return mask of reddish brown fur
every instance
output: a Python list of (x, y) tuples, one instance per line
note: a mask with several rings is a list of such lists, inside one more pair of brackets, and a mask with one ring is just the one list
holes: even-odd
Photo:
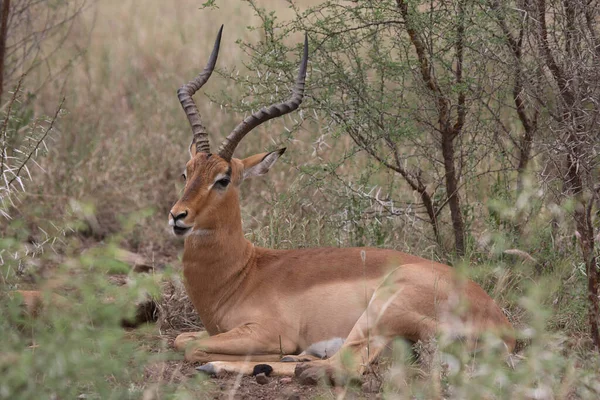
[[(175, 347), (182, 348), (192, 341), (185, 356), (192, 361), (236, 361), (254, 357), (255, 361), (277, 360), (281, 354), (297, 354), (311, 344), (336, 337), (348, 338), (345, 347), (355, 352), (358, 358), (365, 339), (365, 331), (390, 339), (398, 335), (412, 340), (427, 339), (446, 325), (445, 317), (455, 300), (462, 296), (468, 304), (461, 321), (473, 326), (474, 335), (488, 329), (503, 332), (508, 350), (514, 349), (514, 339), (505, 333), (512, 331), (512, 327), (496, 304), (478, 285), (469, 280), (461, 282), (451, 267), (397, 251), (371, 248), (333, 248), (274, 250), (256, 247), (244, 238), (241, 222), (238, 189), (245, 171), (263, 161), (269, 152), (242, 160), (232, 159), (230, 165), (217, 155), (195, 154), (187, 165), (187, 184), (183, 195), (170, 212), (174, 215), (188, 211), (182, 222), (204, 232), (198, 235), (192, 234), (185, 238), (183, 263), (187, 291), (210, 336), (198, 337), (187, 333), (177, 338)], [(208, 190), (217, 176), (226, 172), (231, 166), (231, 183), (226, 190)], [(370, 301), (373, 315), (380, 317), (379, 323), (369, 326), (364, 314)], [(386, 277), (390, 285), (381, 285)]]

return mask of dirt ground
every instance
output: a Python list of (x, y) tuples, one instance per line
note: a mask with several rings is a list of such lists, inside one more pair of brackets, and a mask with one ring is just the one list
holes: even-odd
[(322, 384), (314, 386), (300, 384), (296, 378), (274, 377), (268, 377), (268, 382), (260, 385), (255, 377), (232, 374), (223, 374), (216, 377), (208, 377), (195, 370), (196, 365), (183, 361), (171, 361), (153, 367), (148, 370), (148, 377), (152, 380), (156, 379), (156, 373), (161, 375), (172, 383), (185, 385), (186, 389), (204, 399), (276, 399), (289, 400), (312, 399), (332, 399), (336, 398), (355, 399), (381, 399), (381, 394), (369, 392), (379, 392), (379, 382), (373, 374), (365, 376), (363, 385), (344, 388), (335, 388)]
[(213, 394), (215, 399), (284, 399), (289, 400), (321, 398), (335, 398), (341, 395), (347, 399), (374, 399), (379, 398), (377, 394), (371, 393), (365, 393), (360, 387), (350, 388), (334, 388), (323, 386), (313, 386), (301, 385), (293, 378), (291, 382), (287, 382), (282, 378), (271, 378), (267, 384), (261, 385), (257, 383), (255, 377), (243, 377), (240, 379), (234, 376), (228, 376), (220, 378), (213, 378), (215, 382), (219, 386), (219, 391)]
[[(166, 383), (184, 386), (187, 391), (203, 399), (281, 399), (285, 400), (314, 399), (380, 399), (381, 377), (389, 365), (385, 362), (380, 362), (375, 365), (374, 373), (369, 373), (363, 376), (362, 382), (345, 388), (336, 388), (322, 383), (315, 385), (302, 384), (294, 377), (267, 377), (267, 383), (260, 384), (254, 376), (243, 376), (236, 374), (224, 373), (217, 376), (208, 376), (194, 369), (200, 364), (191, 363), (180, 359), (157, 363), (146, 367), (145, 381), (152, 382), (149, 386), (149, 392)], [(145, 351), (164, 353), (166, 351), (169, 357), (174, 356), (180, 357), (173, 348), (174, 334), (156, 336), (152, 335), (148, 336), (140, 335), (140, 331), (131, 331), (132, 339), (149, 344)], [(159, 396), (144, 396), (144, 400), (153, 400)], [(162, 347), (157, 342), (163, 342)]]

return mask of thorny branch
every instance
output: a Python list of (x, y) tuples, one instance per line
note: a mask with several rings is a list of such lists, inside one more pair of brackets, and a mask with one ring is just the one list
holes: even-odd
[(53, 117), (50, 121), (49, 125), (46, 129), (41, 137), (37, 141), (34, 146), (29, 152), (26, 158), (24, 159), (14, 175), (14, 176), (8, 183), (9, 187), (14, 181), (18, 179), (22, 170), (32, 157), (38, 150), (40, 146), (53, 128), (54, 124), (62, 110), (63, 105), (65, 101), (65, 98), (63, 98), (60, 103)]

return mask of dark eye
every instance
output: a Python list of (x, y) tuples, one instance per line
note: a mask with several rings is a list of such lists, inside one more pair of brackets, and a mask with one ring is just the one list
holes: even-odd
[(185, 172), (183, 173), (181, 174), (183, 175), (181, 175), (184, 181), (186, 181), (187, 177)]
[(219, 189), (223, 189), (227, 187), (230, 182), (230, 178), (226, 177), (227, 178), (223, 178), (215, 182), (214, 187), (218, 188)]

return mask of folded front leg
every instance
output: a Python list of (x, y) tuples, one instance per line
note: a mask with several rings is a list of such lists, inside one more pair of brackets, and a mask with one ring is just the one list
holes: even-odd
[(174, 345), (175, 348), (180, 351), (184, 351), (188, 344), (194, 341), (205, 338), (209, 337), (208, 332), (204, 331), (198, 332), (185, 332), (180, 334), (175, 338)]
[(287, 354), (292, 353), (296, 347), (295, 343), (280, 336), (271, 334), (256, 324), (246, 324), (238, 327), (226, 332), (216, 335), (189, 341), (186, 346), (185, 356), (187, 361), (194, 362), (227, 361), (278, 361), (281, 357), (282, 353)]

